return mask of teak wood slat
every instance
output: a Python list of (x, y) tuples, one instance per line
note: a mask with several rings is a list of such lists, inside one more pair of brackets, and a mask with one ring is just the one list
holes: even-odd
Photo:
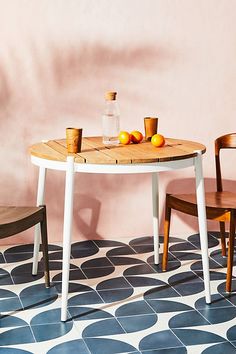
[(152, 162), (159, 162), (172, 161), (177, 160), (184, 159), (196, 156), (196, 154), (192, 148), (191, 153), (188, 151), (179, 148), (179, 145), (171, 145), (168, 143), (168, 139), (166, 139), (166, 143), (164, 147), (154, 147), (150, 142), (146, 142), (142, 144), (136, 144), (132, 145), (131, 149), (136, 153), (137, 158), (141, 156), (144, 163), (146, 159), (152, 160)]
[[(66, 144), (64, 143), (63, 145), (62, 141), (51, 140), (47, 142), (46, 145), (50, 146), (50, 147), (64, 156), (64, 160), (62, 161), (66, 160), (68, 154)], [(81, 157), (76, 154), (69, 154), (72, 155), (75, 157), (76, 162), (80, 163), (84, 163), (84, 158)]]
[[(83, 139), (82, 142), (81, 148), (81, 152), (74, 154), (69, 154), (75, 156), (75, 162), (78, 163), (96, 163), (107, 164), (105, 163), (111, 164), (115, 164), (116, 160), (113, 158), (111, 158), (105, 154), (104, 154), (102, 150), (100, 151), (88, 145), (85, 139)], [(57, 143), (64, 147), (64, 148), (67, 153), (66, 144), (66, 140), (64, 139), (60, 139), (62, 140), (57, 140)]]
[(156, 156), (152, 157), (151, 157), (145, 152), (144, 143), (142, 143), (142, 150), (138, 151), (135, 144), (131, 144), (127, 146), (126, 145), (110, 146), (106, 146), (104, 151), (104, 144), (103, 146), (101, 137), (96, 137), (98, 138), (88, 138), (89, 143), (93, 146), (98, 149), (103, 149), (104, 153), (116, 159), (116, 163), (118, 164), (145, 163), (152, 162), (156, 162), (157, 160)]
[(35, 144), (30, 147), (29, 150), (31, 154), (31, 155), (42, 158), (51, 160), (60, 161), (66, 161), (66, 156), (48, 145), (46, 144), (48, 143), (40, 142), (42, 143)]
[(101, 137), (93, 137), (91, 138), (84, 138), (84, 139), (88, 145), (92, 147), (101, 151), (108, 156), (112, 157), (111, 158), (116, 160), (116, 163), (124, 164), (128, 164), (132, 163), (131, 157), (127, 157), (127, 153), (123, 150), (121, 149), (117, 149), (117, 147), (115, 146), (111, 146), (110, 148), (102, 143), (102, 141)]
[[(143, 163), (163, 162), (184, 159), (194, 157), (196, 156), (196, 150), (201, 151), (203, 154), (206, 150), (204, 145), (194, 142), (177, 139), (166, 139), (166, 146), (159, 148), (154, 147), (150, 142), (145, 141), (139, 144), (122, 145), (114, 146), (105, 146), (102, 142), (102, 137), (86, 137), (82, 139), (82, 145), (81, 152), (74, 154), (69, 154), (75, 156), (75, 163), (107, 164), (120, 164)], [(65, 161), (68, 155), (66, 147), (66, 139), (56, 139), (36, 144), (30, 147), (30, 153), (35, 156), (51, 160), (61, 161)]]
[(205, 146), (196, 142), (185, 140), (175, 139), (170, 138), (166, 139), (166, 141), (169, 146), (175, 147), (186, 152), (191, 153), (198, 150), (202, 151), (202, 153), (205, 153), (206, 149)]

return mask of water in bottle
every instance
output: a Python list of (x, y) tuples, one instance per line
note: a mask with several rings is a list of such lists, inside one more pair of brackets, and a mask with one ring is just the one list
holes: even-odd
[(119, 144), (119, 140), (118, 138), (120, 127), (119, 120), (120, 122), (120, 114), (118, 104), (116, 98), (117, 93), (115, 92), (108, 92), (104, 95), (106, 100), (105, 109), (102, 117), (103, 137), (103, 144), (108, 145), (115, 145)]

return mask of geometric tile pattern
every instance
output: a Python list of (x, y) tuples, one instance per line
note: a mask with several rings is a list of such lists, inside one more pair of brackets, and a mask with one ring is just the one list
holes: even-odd
[(73, 242), (71, 251), (68, 311), (68, 320), (64, 323), (60, 322), (60, 310), (62, 255), (61, 245), (49, 245), (49, 253), (52, 285), (49, 290), (44, 287), (44, 278), (41, 258), (38, 276), (31, 276), (33, 245), (23, 245), (0, 248), (0, 354), (57, 354), (61, 353), (98, 354), (128, 353), (137, 354), (169, 354), (200, 353), (209, 354), (236, 353), (236, 279), (233, 278), (233, 290), (231, 294), (225, 293), (226, 259), (221, 256), (218, 232), (209, 232), (208, 237), (210, 258), (212, 301), (210, 305), (205, 304), (201, 256), (198, 233), (185, 239), (173, 237), (170, 241), (168, 270), (162, 273), (160, 265), (154, 265), (153, 250), (153, 237), (144, 237), (121, 241), (107, 240)]

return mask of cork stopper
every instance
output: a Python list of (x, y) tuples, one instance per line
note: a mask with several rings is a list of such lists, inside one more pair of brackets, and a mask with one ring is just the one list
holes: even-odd
[(106, 92), (105, 97), (106, 100), (111, 100), (109, 101), (116, 100), (116, 98), (117, 92), (112, 92), (108, 91), (110, 92)]

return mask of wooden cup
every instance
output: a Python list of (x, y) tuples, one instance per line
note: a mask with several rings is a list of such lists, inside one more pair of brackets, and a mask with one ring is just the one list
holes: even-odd
[(82, 128), (66, 128), (66, 137), (67, 149), (68, 153), (74, 153), (81, 152), (82, 134)]
[(145, 140), (147, 141), (151, 141), (152, 136), (157, 133), (158, 123), (158, 118), (154, 117), (145, 117), (144, 120), (145, 136)]

